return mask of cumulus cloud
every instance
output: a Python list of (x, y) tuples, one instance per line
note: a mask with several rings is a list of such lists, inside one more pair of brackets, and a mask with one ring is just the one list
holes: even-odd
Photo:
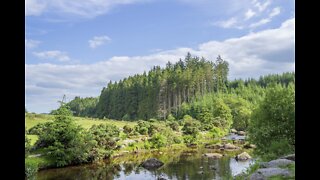
[(69, 61), (71, 60), (69, 56), (68, 56), (66, 52), (64, 52), (56, 50), (52, 50), (52, 51), (34, 52), (32, 53), (37, 57), (41, 59), (53, 59), (63, 62)]
[(29, 49), (35, 48), (42, 42), (40, 41), (29, 39), (25, 39), (25, 46), (28, 50)]
[(233, 38), (222, 41), (210, 41), (205, 43), (199, 44), (197, 48), (189, 48), (183, 47), (175, 49), (158, 52), (143, 56), (116, 56), (106, 60), (92, 64), (57, 65), (48, 63), (38, 64), (26, 64), (26, 100), (28, 109), (38, 109), (44, 112), (57, 107), (57, 101), (61, 99), (62, 95), (65, 93), (70, 100), (76, 96), (86, 97), (87, 96), (98, 96), (103, 86), (104, 88), (110, 80), (116, 81), (128, 76), (147, 71), (155, 65), (165, 66), (168, 61), (175, 62), (182, 58), (189, 52), (193, 55), (206, 57), (204, 58), (214, 61), (219, 54), (230, 63), (230, 79), (239, 78), (257, 77), (272, 73), (280, 73), (286, 71), (294, 71), (294, 29), (295, 19), (293, 18), (282, 23), (281, 27), (275, 29), (271, 29), (249, 34), (238, 38)]
[(110, 38), (107, 36), (97, 36), (93, 37), (91, 40), (87, 41), (89, 42), (89, 46), (94, 49), (97, 47), (109, 42), (111, 42), (111, 38)]
[(63, 14), (74, 15), (79, 17), (90, 18), (107, 13), (114, 7), (120, 5), (130, 4), (144, 2), (151, 0), (26, 0), (25, 7), (26, 12), (26, 16), (38, 16), (44, 13), (49, 12), (55, 14)]

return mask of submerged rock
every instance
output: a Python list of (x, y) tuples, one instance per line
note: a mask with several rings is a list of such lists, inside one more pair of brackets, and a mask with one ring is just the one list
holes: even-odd
[(226, 144), (224, 144), (224, 149), (238, 149), (238, 147), (232, 144), (228, 143)]
[(269, 177), (274, 176), (278, 176), (287, 177), (291, 176), (291, 175), (290, 171), (286, 169), (276, 168), (262, 168), (264, 169), (259, 169), (254, 173), (250, 176), (250, 180), (267, 180), (268, 178)]
[(206, 154), (202, 154), (205, 156), (211, 158), (220, 158), (224, 155), (217, 153), (204, 153)]
[(155, 158), (151, 158), (143, 162), (140, 166), (141, 166), (149, 170), (157, 169), (158, 168), (164, 165), (165, 164), (161, 161)]
[(252, 158), (251, 157), (247, 152), (246, 152), (244, 152), (240, 154), (235, 157), (236, 160), (239, 161), (244, 161)]
[(291, 160), (285, 159), (278, 159), (265, 163), (261, 163), (260, 166), (263, 167), (267, 168), (276, 167), (286, 166), (290, 164), (294, 164), (295, 162)]

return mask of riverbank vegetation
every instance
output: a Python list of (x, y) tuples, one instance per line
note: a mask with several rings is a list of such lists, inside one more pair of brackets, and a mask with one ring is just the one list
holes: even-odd
[(188, 54), (185, 59), (173, 64), (169, 62), (165, 68), (154, 67), (147, 73), (131, 76), (117, 82), (110, 82), (102, 91), (99, 97), (82, 98), (78, 97), (67, 103), (62, 102), (60, 107), (49, 115), (26, 113), (26, 175), (29, 176), (39, 168), (56, 167), (94, 162), (125, 154), (129, 152), (135, 152), (165, 148), (180, 148), (210, 145), (221, 143), (221, 138), (229, 133), (232, 128), (238, 131), (246, 131), (249, 143), (256, 144), (255, 154), (264, 159), (270, 159), (295, 152), (295, 74), (290, 72), (281, 74), (263, 76), (258, 79), (234, 80), (229, 82), (228, 78), (229, 64), (220, 57), (214, 62)]

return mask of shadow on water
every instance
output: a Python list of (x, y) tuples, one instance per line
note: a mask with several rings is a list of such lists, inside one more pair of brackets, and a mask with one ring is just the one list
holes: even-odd
[[(107, 180), (111, 179), (124, 180), (154, 180), (160, 178), (176, 180), (187, 180), (224, 179), (229, 179), (245, 170), (254, 161), (237, 162), (232, 156), (226, 155), (219, 159), (214, 159), (202, 156), (203, 153), (210, 152), (214, 152), (212, 151), (203, 149), (194, 151), (190, 151), (170, 152), (161, 154), (154, 152), (156, 153), (131, 154), (123, 157), (115, 158), (112, 162), (108, 162), (97, 164), (84, 165), (53, 169), (43, 170), (37, 173), (37, 180), (53, 180), (57, 179), (70, 180), (89, 180), (87, 179), (97, 180), (102, 179)], [(159, 169), (152, 171), (147, 170), (142, 167), (139, 167), (139, 164), (150, 157), (154, 157), (159, 159), (166, 164)]]

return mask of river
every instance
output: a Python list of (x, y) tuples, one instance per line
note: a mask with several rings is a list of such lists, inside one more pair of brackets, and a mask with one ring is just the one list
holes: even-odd
[[(153, 152), (133, 154), (128, 154), (124, 156), (113, 159), (111, 162), (105, 162), (97, 164), (93, 164), (76, 166), (72, 166), (61, 168), (42, 170), (37, 173), (37, 180), (95, 180), (102, 179), (107, 180), (111, 179), (124, 180), (154, 180), (164, 178), (164, 179), (181, 180), (196, 180), (219, 179), (233, 179), (232, 177), (247, 169), (252, 162), (253, 164), (253, 160), (250, 160), (242, 162), (238, 162), (234, 159), (234, 155), (243, 151), (233, 152), (219, 152), (226, 155), (219, 159), (214, 159), (203, 156), (203, 153), (216, 152), (218, 151), (206, 149), (191, 149), (187, 150), (180, 150), (164, 152)], [(147, 170), (142, 167), (139, 167), (139, 164), (151, 157), (157, 158), (166, 164), (159, 169), (152, 171)]]

